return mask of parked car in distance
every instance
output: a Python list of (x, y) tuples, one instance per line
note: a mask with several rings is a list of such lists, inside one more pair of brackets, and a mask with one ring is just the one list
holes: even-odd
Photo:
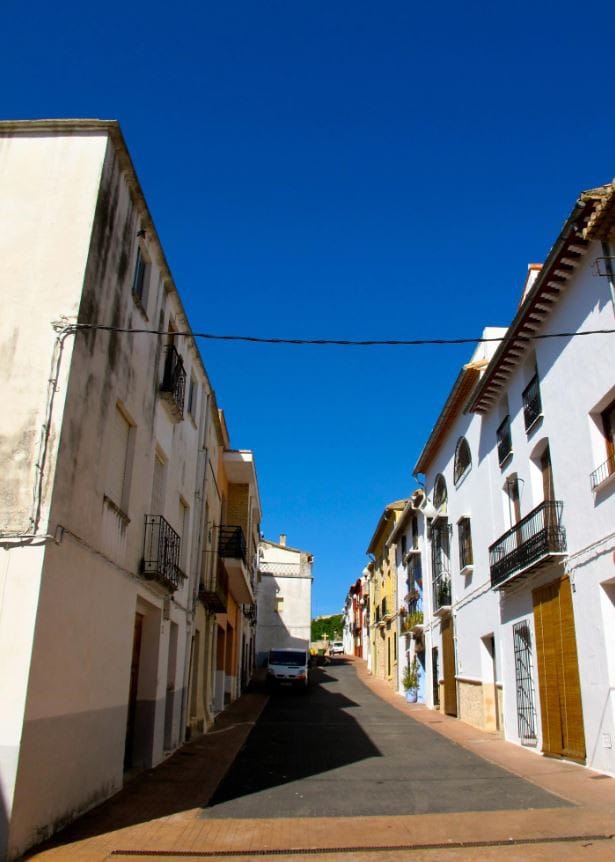
[(338, 654), (343, 655), (345, 651), (344, 646), (342, 641), (334, 641), (330, 643), (329, 650), (329, 655), (334, 655)]
[(267, 666), (267, 684), (270, 689), (278, 686), (296, 688), (306, 691), (308, 684), (308, 666), (309, 654), (307, 650), (291, 649), (274, 649), (269, 651)]

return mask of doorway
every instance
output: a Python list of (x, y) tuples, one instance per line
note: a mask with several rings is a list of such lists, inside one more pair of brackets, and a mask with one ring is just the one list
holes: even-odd
[(584, 762), (586, 757), (581, 696), (571, 587), (569, 576), (564, 576), (533, 591), (534, 618), (544, 754)]

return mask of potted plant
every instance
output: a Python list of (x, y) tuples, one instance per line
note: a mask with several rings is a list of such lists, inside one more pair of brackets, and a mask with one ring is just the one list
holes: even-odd
[(411, 662), (409, 661), (406, 666), (402, 679), (402, 685), (406, 694), (406, 701), (414, 703), (417, 701), (418, 680), (418, 663), (416, 657), (414, 657)]

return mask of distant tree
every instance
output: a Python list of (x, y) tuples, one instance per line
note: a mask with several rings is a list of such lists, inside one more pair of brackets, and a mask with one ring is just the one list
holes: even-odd
[(333, 640), (341, 639), (343, 630), (343, 614), (337, 614), (312, 620), (311, 625), (311, 641), (318, 641), (326, 638)]

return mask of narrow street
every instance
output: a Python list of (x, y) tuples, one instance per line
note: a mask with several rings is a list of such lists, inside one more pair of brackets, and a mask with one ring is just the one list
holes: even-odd
[(312, 669), (313, 681), (306, 695), (284, 689), (273, 694), (242, 751), (203, 815), (210, 818), (315, 817), (394, 815), (539, 808), (563, 806), (570, 804), (492, 765), (408, 718), (372, 693), (358, 679), (352, 663), (339, 658), (328, 667)]
[(615, 860), (612, 811), (615, 807), (615, 781), (576, 765), (543, 758), (421, 706), (408, 705), (382, 682), (367, 675), (363, 662), (344, 658), (315, 671), (309, 691), (304, 694), (281, 690), (268, 698), (261, 690), (244, 695), (221, 716), (212, 731), (189, 744), (163, 764), (129, 782), (122, 792), (25, 857), (36, 861), (125, 862), (130, 859), (201, 860), (207, 858), (299, 860), (316, 855), (322, 859), (416, 860), (525, 859)]

